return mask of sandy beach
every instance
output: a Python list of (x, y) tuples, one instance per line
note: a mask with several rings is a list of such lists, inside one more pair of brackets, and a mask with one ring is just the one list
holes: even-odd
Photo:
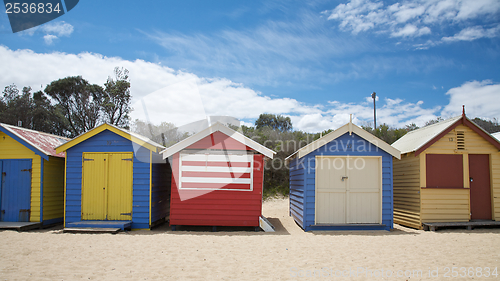
[[(288, 200), (276, 199), (263, 203), (263, 213), (276, 226), (276, 233), (254, 232), (250, 230), (222, 229), (217, 232), (210, 232), (210, 228), (196, 228), (172, 232), (166, 224), (151, 231), (133, 231), (116, 234), (74, 234), (62, 233), (62, 227), (20, 233), (13, 231), (0, 231), (0, 280), (119, 280), (123, 279), (136, 280), (319, 280), (437, 280), (446, 279), (459, 280), (472, 278), (489, 280), (500, 279), (492, 275), (495, 268), (500, 267), (500, 228), (466, 230), (462, 229), (440, 230), (436, 232), (428, 232), (410, 229), (396, 225), (394, 231), (326, 232), (303, 232), (288, 215)], [(489, 269), (490, 277), (485, 277)], [(466, 274), (470, 277), (459, 277)]]

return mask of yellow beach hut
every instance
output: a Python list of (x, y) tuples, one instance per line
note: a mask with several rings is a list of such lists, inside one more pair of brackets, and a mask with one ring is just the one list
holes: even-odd
[(64, 153), (56, 153), (55, 147), (64, 144), (68, 139), (58, 136), (1, 123), (0, 125), (0, 228), (16, 228), (46, 225), (62, 222), (63, 218), (64, 186)]
[(410, 132), (394, 143), (393, 147), (401, 151), (401, 161), (394, 160), (394, 222), (402, 225), (420, 229), (424, 229), (452, 225), (461, 225), (457, 222), (468, 222), (468, 226), (472, 225), (470, 221), (486, 223), (500, 220), (500, 142), (469, 119), (463, 111), (462, 115)]

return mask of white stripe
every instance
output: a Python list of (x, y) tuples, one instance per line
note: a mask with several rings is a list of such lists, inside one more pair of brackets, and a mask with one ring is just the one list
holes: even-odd
[(222, 167), (202, 166), (183, 166), (181, 167), (182, 171), (199, 172), (213, 172), (232, 173), (251, 173), (252, 169), (251, 168), (241, 167)]
[(219, 162), (249, 162), (253, 161), (253, 155), (223, 155), (203, 154), (181, 154), (181, 161), (198, 161)]
[(249, 178), (219, 178), (199, 177), (183, 177), (182, 180), (183, 183), (214, 183), (235, 184), (251, 184), (251, 179)]

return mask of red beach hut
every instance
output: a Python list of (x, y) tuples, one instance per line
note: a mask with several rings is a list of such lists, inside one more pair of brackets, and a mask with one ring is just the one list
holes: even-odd
[(273, 158), (275, 152), (267, 148), (220, 123), (216, 123), (210, 127), (162, 151), (164, 159), (168, 158), (172, 168), (171, 202), (170, 209), (170, 224), (173, 230), (179, 225), (214, 226), (249, 226), (258, 227), (262, 213), (262, 200), (264, 165), (264, 157)]

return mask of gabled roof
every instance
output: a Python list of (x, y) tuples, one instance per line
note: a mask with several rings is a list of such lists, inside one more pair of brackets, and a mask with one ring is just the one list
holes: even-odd
[(165, 147), (153, 141), (148, 138), (138, 134), (129, 131), (110, 124), (105, 123), (93, 129), (78, 136), (64, 144), (56, 147), (56, 151), (59, 152), (65, 151), (70, 148), (98, 134), (106, 130), (108, 130), (125, 138), (154, 152), (158, 152), (165, 148)]
[(220, 132), (236, 140), (241, 143), (266, 156), (272, 159), (276, 152), (273, 151), (250, 139), (246, 137), (240, 133), (233, 130), (225, 126), (219, 122), (183, 140), (177, 143), (162, 151), (163, 157), (164, 159), (186, 148), (208, 136), (216, 132)]
[(40, 156), (46, 160), (49, 160), (48, 156), (61, 157), (65, 157), (64, 153), (56, 152), (55, 148), (69, 141), (69, 139), (64, 137), (54, 135), (24, 128), (6, 124), (0, 123), (0, 130), (17, 141), (31, 150), (36, 154)]
[(298, 150), (284, 160), (288, 161), (296, 157), (301, 158), (327, 144), (346, 133), (352, 134), (353, 133), (364, 139), (370, 143), (378, 147), (393, 156), (399, 159), (401, 154), (400, 151), (391, 146), (384, 141), (376, 137), (363, 129), (352, 123), (352, 119), (350, 122), (334, 131), (311, 143)]
[(415, 152), (415, 156), (419, 155), (422, 152), (455, 128), (459, 125), (465, 125), (471, 129), (500, 150), (500, 142), (464, 115), (451, 118), (432, 125), (427, 126), (410, 132), (408, 133), (392, 144), (392, 146), (400, 150), (404, 154), (412, 152)]

